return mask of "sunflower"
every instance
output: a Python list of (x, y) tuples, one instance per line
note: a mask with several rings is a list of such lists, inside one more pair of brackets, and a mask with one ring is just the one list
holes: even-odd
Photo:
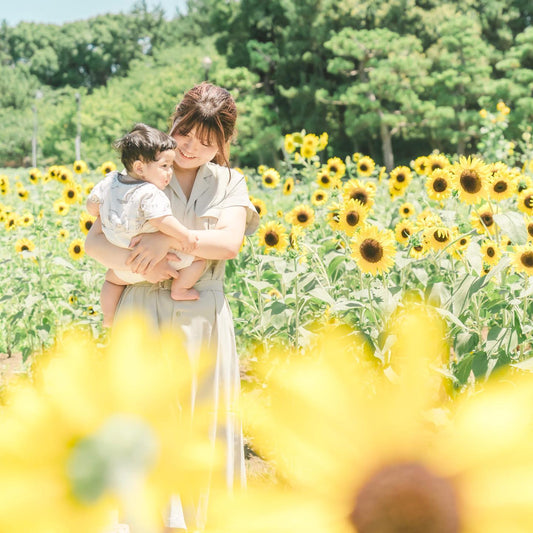
[(468, 204), (476, 204), (487, 197), (488, 187), (488, 181), (490, 174), (488, 166), (479, 158), (470, 156), (467, 158), (461, 156), (459, 162), (454, 164), (449, 167), (452, 174), (455, 188), (458, 191), (460, 200)]
[(294, 140), (294, 138), (292, 134), (286, 134), (284, 138), (284, 148), (287, 153), (292, 153), (295, 151), (296, 147)]
[(481, 253), (483, 262), (491, 266), (496, 265), (499, 261), (502, 255), (501, 249), (495, 241), (488, 239), (481, 242)]
[(490, 175), (488, 187), (489, 197), (496, 201), (501, 201), (509, 198), (517, 192), (517, 181), (511, 177), (508, 167), (504, 164), (500, 162), (489, 165)]
[[(467, 234), (460, 237), (456, 237), (454, 241), (448, 250), (449, 252), (454, 258), (459, 260), (463, 259), (464, 255), (468, 248), (471, 242), (471, 236)], [(457, 233), (457, 231), (454, 232)]]
[(56, 179), (59, 177), (60, 171), (60, 166), (56, 165), (51, 165), (47, 170), (47, 175), (49, 178), (50, 179)]
[(426, 175), (428, 171), (428, 157), (426, 156), (419, 156), (412, 162), (412, 166), (415, 172), (419, 175)]
[(395, 184), (392, 186), (399, 188), (406, 188), (410, 183), (412, 179), (412, 170), (405, 166), (398, 166), (393, 169), (390, 173), (389, 178), (389, 182)]
[(17, 214), (12, 212), (10, 213), (6, 213), (5, 216), (4, 224), (5, 228), (9, 231), (13, 230), (18, 226), (18, 222), (19, 218)]
[(293, 192), (294, 188), (294, 180), (291, 176), (285, 180), (283, 187), (283, 194), (285, 195), (289, 195)]
[(265, 252), (269, 253), (272, 251), (283, 252), (287, 247), (289, 242), (285, 227), (281, 224), (274, 221), (270, 221), (260, 227), (258, 233), (259, 245), (265, 247)]
[(401, 244), (405, 246), (409, 243), (410, 237), (416, 233), (416, 228), (413, 222), (408, 220), (402, 220), (396, 225), (394, 230), (396, 241)]
[(81, 239), (75, 239), (70, 243), (68, 251), (71, 258), (75, 260), (79, 260), (83, 257), (85, 252), (84, 249), (84, 241)]
[(327, 160), (326, 168), (328, 169), (328, 173), (337, 179), (341, 179), (345, 175), (346, 171), (346, 166), (344, 162), (338, 157), (334, 157)]
[(68, 229), (62, 228), (61, 228), (58, 233), (57, 237), (59, 241), (64, 241), (69, 237), (69, 233)]
[(398, 210), (401, 217), (404, 218), (408, 218), (415, 214), (415, 208), (413, 204), (409, 202), (405, 202), (400, 206)]
[(29, 197), (29, 191), (24, 188), (20, 188), (17, 192), (18, 197), (23, 201), (27, 201)]
[(320, 136), (319, 139), (319, 141), (317, 149), (321, 151), (322, 150), (323, 150), (327, 147), (329, 139), (328, 133), (327, 132), (323, 132)]
[(360, 201), (364, 205), (368, 207), (373, 206), (376, 189), (368, 184), (366, 184), (357, 179), (352, 179), (345, 183), (343, 189), (343, 197), (345, 202), (351, 199)]
[(375, 163), (373, 159), (368, 156), (363, 156), (358, 159), (357, 164), (357, 173), (362, 176), (366, 177), (370, 176), (373, 172), (375, 168)]
[(432, 226), (434, 227), (427, 228), (424, 232), (424, 239), (427, 244), (431, 249), (436, 250), (441, 250), (447, 248), (454, 239), (454, 234), (453, 230), (445, 226)]
[(94, 187), (94, 183), (92, 182), (88, 182), (84, 184), (83, 189), (84, 194), (88, 196)]
[(381, 230), (374, 226), (368, 225), (362, 227), (351, 240), (352, 256), (359, 268), (364, 273), (369, 273), (373, 275), (382, 274), (386, 272), (392, 268), (394, 264), (395, 247), (393, 235), (390, 230)]
[(20, 226), (27, 227), (33, 225), (34, 221), (34, 217), (31, 213), (27, 212), (25, 212), (19, 217), (18, 221), (18, 225)]
[(318, 147), (319, 143), (319, 138), (316, 134), (312, 133), (307, 133), (303, 138), (302, 142), (302, 146), (307, 146), (312, 147), (315, 151)]
[(317, 171), (317, 176), (316, 181), (318, 184), (320, 186), (327, 189), (336, 187), (339, 182), (335, 177), (331, 176), (327, 167), (323, 167)]
[(409, 256), (415, 259), (420, 259), (425, 257), (428, 253), (430, 249), (426, 241), (422, 239), (422, 241), (418, 243), (413, 245), (409, 250)]
[(76, 160), (73, 164), (74, 173), (79, 174), (87, 173), (88, 169), (86, 162), (82, 160)]
[(309, 206), (305, 204), (300, 204), (292, 209), (286, 216), (286, 220), (290, 223), (295, 225), (299, 225), (305, 227), (309, 226), (313, 224), (315, 219), (314, 210)]
[(72, 184), (67, 183), (64, 187), (62, 194), (62, 198), (66, 203), (71, 205), (77, 203), (81, 201), (81, 195), (76, 184), (72, 183)]
[(432, 154), (427, 157), (426, 171), (430, 176), (433, 171), (439, 169), (444, 169), (451, 165), (446, 156), (442, 154)]
[(21, 238), (16, 241), (15, 246), (16, 251), (19, 255), (23, 256), (23, 252), (30, 252), (34, 250), (35, 248), (35, 244), (30, 240), (26, 238)]
[(529, 215), (533, 215), (533, 187), (522, 190), (518, 195), (517, 200), (517, 209)]
[(512, 264), (516, 273), (523, 273), (529, 276), (533, 275), (533, 245), (530, 241), (524, 245), (520, 246), (514, 246), (512, 254)]
[(311, 198), (311, 203), (316, 206), (320, 206), (326, 203), (328, 199), (328, 193), (325, 191), (318, 189), (313, 192)]
[(57, 199), (59, 200), (54, 201), (53, 206), (54, 211), (59, 215), (64, 216), (69, 212), (69, 204), (67, 203), (62, 199)]
[(262, 182), (265, 187), (270, 188), (276, 188), (280, 181), (280, 177), (279, 173), (276, 169), (272, 168), (268, 168), (263, 172), (262, 177)]
[(527, 217), (525, 223), (527, 234), (527, 238), (529, 241), (533, 241), (533, 218), (531, 217)]
[(446, 169), (436, 169), (426, 179), (425, 186), (429, 198), (435, 200), (442, 201), (450, 196), (452, 192), (452, 176)]
[(65, 167), (61, 166), (63, 167), (60, 167), (60, 170), (58, 178), (59, 181), (65, 184), (74, 182), (73, 181), (73, 175), (71, 171)]
[(100, 167), (101, 173), (105, 175), (116, 170), (116, 166), (114, 162), (110, 161), (105, 161)]
[[(0, 502), (0, 530), (11, 533), (84, 531), (99, 532), (107, 528), (112, 509), (120, 510), (134, 531), (156, 531), (161, 519), (160, 514), (175, 489), (188, 498), (198, 491), (209, 475), (211, 448), (203, 434), (209, 432), (209, 416), (202, 405), (195, 405), (194, 424), (190, 424), (191, 369), (180, 339), (170, 331), (156, 333), (145, 316), (130, 315), (115, 323), (110, 341), (105, 348), (98, 347), (89, 333), (78, 330), (63, 334), (53, 348), (41, 356), (34, 365), (31, 380), (22, 380), (7, 391), (7, 400), (2, 409), (2, 431), (0, 435), (0, 459), (2, 470), (0, 486), (3, 496)], [(30, 479), (35, 490), (26, 490)]]
[(87, 212), (86, 213), (85, 211), (80, 214), (79, 223), (81, 231), (86, 235), (87, 235), (94, 222), (96, 219), (96, 217), (91, 215)]
[(333, 230), (341, 230), (340, 223), (340, 216), (339, 218), (341, 206), (338, 203), (334, 202), (328, 206), (328, 210), (327, 217), (328, 223)]
[(36, 184), (42, 178), (42, 174), (40, 170), (37, 168), (31, 168), (29, 172), (29, 179), (31, 183)]
[(430, 208), (428, 207), (418, 214), (416, 220), (417, 227), (420, 229), (424, 229), (442, 224), (442, 221), (439, 215)]
[(303, 145), (300, 149), (300, 153), (303, 158), (310, 159), (316, 155), (316, 150), (312, 145), (308, 144), (307, 145)]
[(349, 237), (353, 236), (354, 232), (364, 224), (368, 214), (368, 208), (358, 200), (349, 200), (342, 204), (339, 213), (339, 226)]
[(470, 218), (470, 222), (472, 226), (476, 229), (479, 234), (494, 235), (497, 230), (497, 226), (494, 220), (494, 213), (491, 206), (486, 204), (472, 211)]
[(305, 230), (302, 226), (298, 225), (293, 225), (289, 233), (288, 238), (290, 247), (296, 251), (300, 251), (300, 244), (305, 234)]
[[(411, 307), (396, 317), (387, 335), (396, 339), (391, 349), (391, 361), (402, 361), (393, 383), (380, 377), (365, 365), (364, 345), (350, 349), (349, 342), (330, 332), (308, 350), (305, 357), (288, 357), (283, 353), (272, 354), (256, 371), (265, 384), (262, 391), (245, 399), (244, 417), (260, 454), (275, 464), (286, 482), (270, 488), (269, 497), (264, 490), (250, 491), (233, 512), (227, 514), (227, 500), (219, 503), (229, 522), (224, 532), (241, 533), (292, 532), (298, 523), (298, 530), (310, 532), (348, 533), (402, 532), (417, 533), (494, 533), (500, 531), (524, 532), (529, 530), (533, 497), (527, 489), (529, 480), (519, 473), (531, 471), (532, 461), (529, 443), (533, 436), (533, 415), (527, 407), (533, 400), (533, 386), (529, 376), (491, 381), (477, 386), (474, 393), (461, 395), (453, 405), (435, 400), (447, 385), (433, 368), (440, 370), (447, 359), (446, 332), (444, 325), (431, 309)], [(329, 431), (317, 432), (316, 427), (327, 427)]]
[(261, 199), (250, 196), (250, 200), (260, 217), (262, 217), (267, 214), (267, 210), (265, 202)]

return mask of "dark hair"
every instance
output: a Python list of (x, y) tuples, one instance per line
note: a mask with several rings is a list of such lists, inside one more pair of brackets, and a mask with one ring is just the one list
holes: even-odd
[(191, 89), (185, 94), (182, 100), (176, 107), (171, 117), (170, 136), (177, 132), (182, 135), (186, 135), (195, 127), (195, 133), (202, 141), (209, 142), (214, 138), (218, 147), (218, 151), (214, 159), (217, 164), (225, 164), (229, 169), (229, 143), (234, 134), (237, 115), (237, 111), (235, 101), (229, 92), (221, 87), (206, 82), (202, 82)]
[(113, 143), (114, 148), (120, 152), (122, 163), (128, 171), (132, 170), (133, 163), (137, 160), (142, 160), (146, 162), (150, 162), (155, 161), (159, 153), (168, 150), (173, 150), (177, 147), (175, 140), (167, 134), (145, 124), (141, 123), (136, 123), (132, 130)]

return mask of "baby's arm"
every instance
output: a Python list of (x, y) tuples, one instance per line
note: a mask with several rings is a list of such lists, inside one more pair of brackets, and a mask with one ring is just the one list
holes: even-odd
[(180, 248), (183, 252), (190, 253), (197, 247), (198, 237), (196, 234), (188, 229), (173, 216), (169, 215), (150, 219), (150, 223), (160, 231), (165, 234), (170, 236), (177, 240), (180, 244)]
[(100, 213), (99, 212), (99, 204), (88, 199), (86, 203), (86, 208), (90, 215), (98, 217)]

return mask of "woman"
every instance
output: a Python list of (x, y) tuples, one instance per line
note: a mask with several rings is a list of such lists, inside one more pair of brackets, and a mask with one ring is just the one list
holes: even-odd
[[(124, 269), (127, 264), (133, 272), (142, 273), (148, 281), (128, 286), (124, 291), (117, 310), (117, 316), (129, 309), (141, 309), (151, 317), (158, 326), (170, 324), (183, 332), (189, 358), (194, 362), (207, 353), (213, 358), (209, 378), (198, 384), (196, 400), (208, 398), (213, 402), (214, 421), (212, 439), (226, 444), (226, 481), (229, 487), (245, 483), (243, 444), (241, 428), (234, 415), (239, 392), (239, 371), (231, 312), (223, 292), (224, 261), (238, 255), (245, 234), (253, 233), (259, 224), (259, 217), (249, 198), (244, 176), (229, 167), (229, 143), (234, 133), (237, 114), (235, 103), (228, 91), (208, 83), (201, 83), (188, 91), (171, 116), (170, 135), (177, 141), (174, 174), (166, 191), (170, 199), (173, 213), (187, 228), (196, 230), (197, 244), (193, 255), (207, 260), (206, 270), (194, 287), (201, 293), (198, 301), (175, 301), (170, 298), (170, 279), (178, 275), (165, 257), (168, 250), (181, 248), (172, 238), (160, 233), (142, 235), (134, 241), (132, 251), (115, 247), (104, 238), (98, 218), (93, 225), (86, 239), (86, 253), (109, 268)], [(166, 532), (203, 528), (206, 501), (197, 506), (193, 513), (183, 513), (178, 497), (171, 502)]]

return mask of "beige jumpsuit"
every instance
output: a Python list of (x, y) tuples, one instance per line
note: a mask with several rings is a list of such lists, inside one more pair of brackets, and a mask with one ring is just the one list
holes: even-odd
[[(235, 419), (235, 409), (240, 390), (239, 363), (236, 350), (232, 315), (223, 291), (225, 260), (208, 260), (205, 272), (194, 287), (201, 293), (198, 301), (175, 301), (170, 298), (170, 282), (154, 284), (144, 282), (126, 286), (117, 310), (117, 315), (131, 308), (140, 309), (153, 319), (157, 325), (170, 324), (183, 332), (189, 357), (193, 362), (202, 354), (208, 353), (211, 358), (209, 378), (200, 384), (192, 401), (212, 401), (214, 416), (211, 438), (224, 445), (226, 453), (226, 481), (229, 488), (245, 485), (244, 455), (242, 431), (239, 421)], [(227, 207), (244, 206), (247, 212), (245, 233), (249, 235), (258, 228), (259, 216), (250, 200), (244, 177), (236, 171), (228, 169), (213, 163), (207, 163), (199, 169), (188, 201), (174, 176), (165, 192), (169, 195), (173, 215), (191, 230), (214, 229), (222, 210)], [(192, 530), (202, 528), (205, 517), (206, 498), (192, 509), (186, 507), (183, 512), (179, 497), (174, 497), (165, 525)]]

